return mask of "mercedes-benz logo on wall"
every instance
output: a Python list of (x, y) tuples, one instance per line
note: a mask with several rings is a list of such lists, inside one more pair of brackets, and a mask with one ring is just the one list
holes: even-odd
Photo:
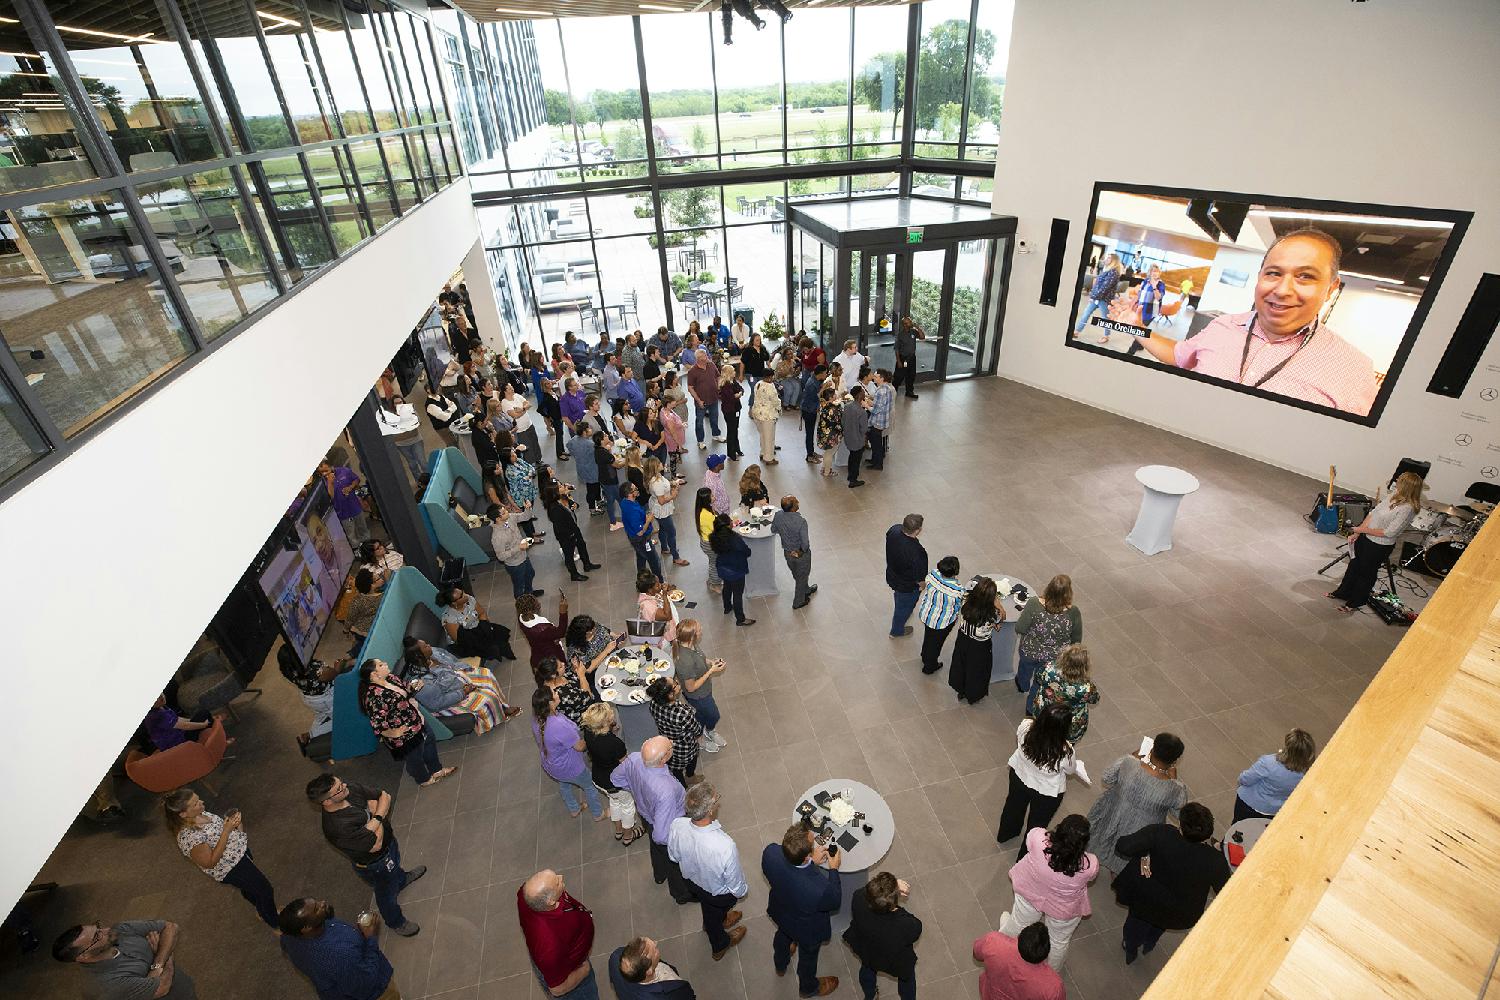
[(1493, 387), (1486, 387), (1480, 391), (1479, 395), (1482, 400), (1488, 401), (1492, 401), (1500, 397), (1500, 390)]
[(1467, 446), (1472, 443), (1472, 436), (1466, 433), (1459, 433), (1454, 439), (1455, 443), (1460, 446)]
[(1500, 470), (1493, 466), (1485, 466), (1480, 470), (1483, 477), (1493, 480), (1500, 476)]

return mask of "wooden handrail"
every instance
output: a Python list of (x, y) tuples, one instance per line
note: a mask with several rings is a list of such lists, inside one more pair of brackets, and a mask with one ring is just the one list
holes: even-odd
[[(1500, 703), (1500, 524), (1487, 523), (1398, 645), (1255, 848), (1146, 992), (1144, 1000), (1411, 996), (1428, 998), (1479, 995), (1495, 943), (1500, 843), (1500, 716), (1476, 708)], [(1439, 899), (1437, 914), (1413, 912), (1412, 882), (1420, 882), (1420, 895)], [(1434, 780), (1433, 767), (1464, 767), (1446, 783)], [(1481, 748), (1454, 760), (1466, 739)], [(1456, 850), (1445, 850), (1447, 837), (1455, 838)], [(1392, 944), (1405, 939), (1411, 951)]]

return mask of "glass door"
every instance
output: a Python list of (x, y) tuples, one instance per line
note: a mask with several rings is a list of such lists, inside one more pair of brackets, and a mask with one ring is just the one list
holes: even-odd
[(905, 280), (900, 283), (902, 295), (898, 303), (899, 317), (909, 316), (927, 337), (916, 342), (918, 381), (942, 380), (946, 377), (948, 352), (952, 330), (952, 296), (947, 292), (953, 287), (956, 247), (946, 247), (917, 251), (903, 255), (906, 259)]

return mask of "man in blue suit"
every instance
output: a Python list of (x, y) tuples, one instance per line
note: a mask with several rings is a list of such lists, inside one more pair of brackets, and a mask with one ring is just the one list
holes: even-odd
[(609, 978), (619, 1000), (696, 1000), (696, 995), (690, 984), (681, 978), (676, 969), (661, 959), (659, 947), (653, 939), (637, 936), (625, 946), (615, 949), (608, 961)]
[(820, 948), (831, 936), (830, 915), (840, 910), (842, 898), (839, 870), (843, 853), (830, 854), (825, 848), (815, 844), (812, 831), (799, 821), (787, 830), (781, 843), (767, 845), (762, 856), (762, 870), (770, 885), (768, 915), (777, 928), (773, 941), (773, 960), (778, 975), (785, 975), (794, 951), (801, 951), (798, 961), (799, 994), (803, 997), (824, 997), (838, 987), (838, 977), (817, 977), (817, 961)]

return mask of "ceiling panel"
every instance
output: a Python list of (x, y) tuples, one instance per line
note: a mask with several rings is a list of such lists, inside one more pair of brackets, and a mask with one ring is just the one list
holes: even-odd
[[(451, 0), (476, 20), (488, 21), (540, 19), (554, 17), (645, 15), (670, 12), (666, 8), (678, 12), (719, 11), (719, 0), (693, 0), (689, 2), (675, 2), (671, 0), (647, 0), (646, 5), (636, 0), (518, 0), (511, 2), (504, 0)], [(826, 8), (862, 6), (904, 6), (915, 0), (840, 0), (836, 2), (820, 2), (816, 0), (786, 0), (787, 6), (793, 10), (811, 7)], [(759, 14), (769, 22), (774, 21), (774, 13), (759, 8)]]

